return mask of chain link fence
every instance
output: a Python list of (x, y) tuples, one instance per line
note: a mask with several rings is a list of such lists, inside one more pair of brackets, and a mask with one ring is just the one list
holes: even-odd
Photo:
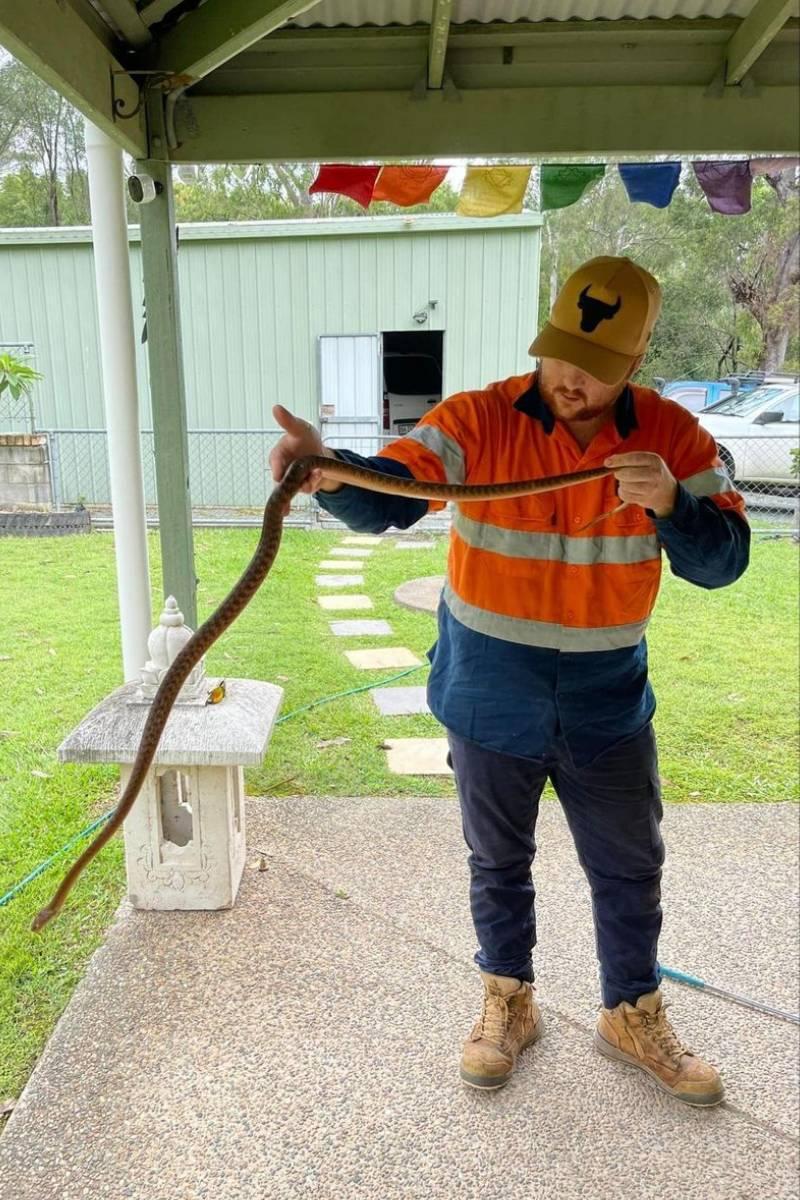
[[(32, 435), (36, 432), (36, 421), (34, 403), (30, 389), (23, 390), (18, 396), (14, 396), (10, 387), (0, 390), (0, 432), (25, 432)], [(10, 342), (0, 341), (0, 355), (7, 355), (28, 367), (36, 369), (36, 356), (34, 342)]]
[[(260, 525), (265, 501), (272, 486), (268, 463), (270, 451), (283, 432), (277, 428), (238, 430), (191, 430), (188, 435), (193, 517), (197, 525)], [(752, 528), (763, 533), (786, 534), (800, 531), (799, 481), (796, 472), (798, 436), (777, 433), (729, 440), (720, 450), (729, 471), (732, 464), (738, 489), (745, 495)], [(82, 505), (91, 510), (96, 524), (111, 524), (111, 503), (106, 432), (99, 429), (73, 429), (47, 432), (52, 476), (52, 496), (54, 508), (69, 508)], [(157, 494), (152, 430), (141, 433), (145, 500), (151, 524), (157, 521)], [(341, 524), (308, 497), (299, 495), (288, 523), (309, 528), (335, 528)], [(342, 445), (368, 456), (395, 437), (376, 435), (329, 441), (331, 446)], [(449, 526), (448, 509), (428, 516), (414, 528), (428, 531), (444, 530)]]

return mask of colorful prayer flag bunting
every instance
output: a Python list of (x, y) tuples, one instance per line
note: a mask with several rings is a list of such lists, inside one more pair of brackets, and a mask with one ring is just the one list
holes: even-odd
[(605, 166), (601, 164), (544, 164), (541, 169), (541, 211), (566, 207), (578, 201), (589, 186), (605, 174)]
[[(447, 176), (449, 167), (423, 166), (367, 166), (347, 164), (321, 164), (308, 193), (326, 192), (348, 196), (366, 209), (372, 201), (387, 201), (403, 207), (425, 204)], [(712, 211), (726, 215), (740, 215), (751, 211), (752, 178), (800, 168), (800, 158), (776, 157), (742, 161), (696, 161), (691, 164)], [(456, 211), (461, 216), (488, 217), (521, 212), (532, 166), (502, 165), (485, 167), (468, 166)], [(680, 181), (682, 163), (618, 163), (618, 170), (630, 201), (648, 203), (658, 208), (667, 208)], [(605, 175), (605, 164), (572, 164), (542, 164), (541, 169), (541, 211), (564, 208), (578, 201), (592, 184)]]
[(320, 165), (316, 178), (308, 189), (310, 194), (325, 192), (348, 196), (366, 209), (372, 198), (376, 181), (381, 170), (381, 166), (367, 166), (340, 164)]
[(640, 163), (618, 164), (618, 170), (631, 202), (644, 202), (658, 208), (665, 208), (669, 205), (680, 178), (682, 164), (678, 163)]
[(385, 166), (381, 171), (372, 195), (372, 201), (389, 201), (399, 206), (406, 207), (426, 203), (434, 191), (444, 180), (448, 171), (448, 167), (418, 166)]
[(705, 194), (712, 211), (727, 215), (741, 215), (750, 211), (752, 180), (749, 162), (701, 161), (692, 164), (699, 184)]
[(486, 217), (521, 212), (524, 197), (532, 166), (522, 166), (468, 167), (456, 211), (461, 216)]

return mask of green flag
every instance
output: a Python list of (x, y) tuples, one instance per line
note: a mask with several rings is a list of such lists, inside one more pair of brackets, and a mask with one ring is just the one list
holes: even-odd
[(605, 174), (605, 164), (544, 164), (541, 169), (541, 210), (557, 209), (569, 206), (579, 200), (588, 186)]

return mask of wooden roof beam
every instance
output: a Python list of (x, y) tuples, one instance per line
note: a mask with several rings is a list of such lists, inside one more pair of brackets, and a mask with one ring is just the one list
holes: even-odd
[(427, 80), (428, 89), (438, 89), (442, 87), (449, 34), (453, 0), (434, 0), (430, 28), (428, 55)]
[(727, 44), (725, 58), (725, 84), (730, 85), (739, 84), (758, 58), (774, 39), (789, 18), (798, 14), (798, 0), (756, 0), (753, 6)]
[(291, 18), (314, 6), (317, 0), (208, 0), (200, 8), (184, 17), (177, 25), (155, 41), (150, 48), (138, 56), (137, 65), (149, 70), (161, 71), (176, 78), (176, 85), (189, 86), (278, 28)]

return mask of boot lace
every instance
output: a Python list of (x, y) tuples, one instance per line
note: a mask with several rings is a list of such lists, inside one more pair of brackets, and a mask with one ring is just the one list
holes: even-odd
[(490, 994), (485, 996), (480, 1022), (480, 1036), (499, 1045), (503, 1043), (507, 1030), (511, 1014), (506, 999), (498, 995)]
[(666, 1055), (677, 1063), (683, 1055), (692, 1053), (682, 1043), (669, 1022), (665, 1011), (669, 1004), (664, 1003), (658, 1011), (652, 1014), (641, 1012), (642, 1024), (644, 1031)]

